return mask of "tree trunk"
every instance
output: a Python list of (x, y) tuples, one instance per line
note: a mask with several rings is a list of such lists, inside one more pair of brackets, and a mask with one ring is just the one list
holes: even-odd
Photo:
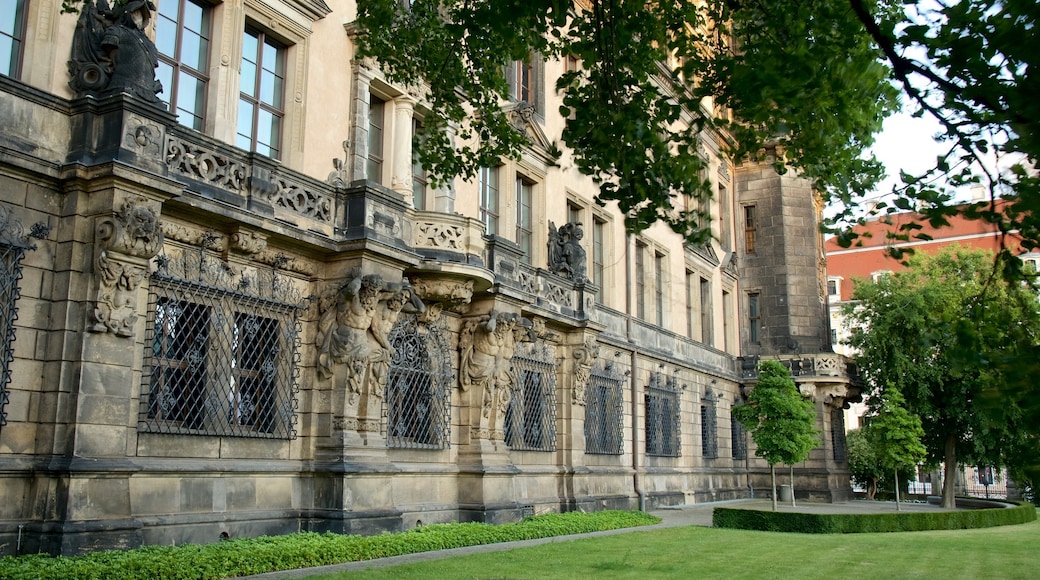
[(793, 465), (789, 465), (790, 484), (791, 490), (791, 506), (796, 508), (795, 497), (795, 485), (793, 469)]
[(777, 491), (775, 471), (775, 464), (770, 464), (771, 480), (772, 494), (772, 507), (773, 511), (777, 511)]
[(944, 457), (945, 475), (943, 479), (942, 494), (942, 507), (948, 509), (953, 509), (956, 507), (955, 500), (955, 487), (957, 463), (956, 458), (956, 435), (951, 433), (947, 435), (944, 447)]
[(866, 500), (870, 501), (874, 501), (876, 498), (876, 494), (878, 487), (878, 482), (876, 478), (870, 478), (866, 487)]
[(894, 468), (895, 495), (896, 507), (897, 511), (901, 511), (900, 502), (898, 472), (898, 468)]

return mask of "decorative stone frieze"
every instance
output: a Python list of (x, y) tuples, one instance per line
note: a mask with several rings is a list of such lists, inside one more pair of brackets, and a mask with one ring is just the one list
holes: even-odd
[(454, 312), (465, 312), (468, 308), (473, 296), (474, 280), (461, 280), (457, 278), (437, 277), (424, 275), (410, 277), (410, 281), (414, 290), (427, 306), (435, 304)]
[(96, 302), (93, 311), (94, 323), (87, 328), (93, 332), (111, 332), (120, 337), (132, 337), (137, 315), (137, 291), (148, 274), (147, 262), (157, 254), (163, 243), (163, 236), (158, 217), (158, 213), (144, 197), (125, 200), (111, 216), (99, 219), (96, 228), (97, 249), (94, 264), (99, 283)]
[(243, 163), (197, 143), (187, 141), (171, 134), (167, 139), (166, 148), (166, 159), (169, 172), (225, 190), (239, 193), (244, 190), (248, 174), (247, 166)]

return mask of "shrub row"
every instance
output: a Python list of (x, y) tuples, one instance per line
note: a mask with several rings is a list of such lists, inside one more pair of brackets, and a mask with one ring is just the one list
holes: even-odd
[(713, 526), (723, 528), (784, 532), (811, 533), (861, 533), (964, 529), (990, 527), (1026, 523), (1036, 520), (1036, 508), (1031, 504), (1023, 502), (1014, 507), (949, 511), (869, 514), (815, 514), (765, 511), (725, 508), (714, 508), (713, 513)]
[(513, 524), (495, 525), (479, 523), (438, 524), (416, 528), (408, 532), (371, 536), (307, 533), (268, 537), (234, 539), (216, 544), (169, 547), (152, 546), (128, 551), (108, 551), (73, 557), (54, 557), (43, 555), (30, 555), (0, 558), (0, 579), (70, 580), (75, 579), (162, 579), (173, 580), (217, 579), (276, 571), (372, 559), (428, 551), (658, 524), (661, 519), (642, 512), (603, 511), (592, 513), (575, 512), (535, 516)]

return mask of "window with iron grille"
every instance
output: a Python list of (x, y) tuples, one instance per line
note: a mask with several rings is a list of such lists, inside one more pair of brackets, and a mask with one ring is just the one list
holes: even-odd
[(834, 461), (843, 462), (847, 460), (847, 455), (846, 451), (847, 447), (846, 440), (844, 416), (844, 411), (839, 408), (832, 408), (831, 413), (831, 433), (833, 457)]
[(539, 348), (520, 344), (512, 360), (512, 365), (516, 380), (505, 418), (505, 436), (507, 445), (513, 450), (552, 451), (556, 450), (556, 368), (555, 357), (547, 352), (538, 352)]
[(701, 430), (702, 456), (705, 458), (718, 458), (717, 408), (717, 400), (714, 394), (709, 390), (702, 401), (701, 408)]
[(0, 427), (6, 425), (6, 406), (9, 400), (7, 386), (11, 379), (11, 364), (14, 352), (15, 329), (14, 324), (17, 319), (17, 304), (20, 294), (19, 281), (22, 276), (21, 262), (27, 252), (36, 248), (29, 242), (29, 238), (43, 238), (50, 229), (42, 224), (35, 224), (28, 236), (23, 235), (22, 225), (18, 220), (12, 219), (7, 209), (0, 205), (0, 338), (3, 342), (0, 352)]
[(652, 377), (644, 395), (645, 413), (645, 430), (646, 452), (647, 456), (680, 457), (680, 404), (679, 391), (674, 381), (670, 379), (666, 381), (661, 377), (661, 373), (655, 373)]
[(296, 438), (297, 379), (299, 362), (300, 304), (247, 294), (243, 288), (233, 290), (157, 273), (151, 277), (149, 313), (145, 342), (147, 346), (142, 391), (142, 408), (139, 429), (145, 432), (283, 439)]
[(387, 446), (394, 448), (411, 448), (444, 449), (450, 446), (450, 393), (455, 377), (447, 357), (449, 345), (444, 331), (438, 327), (426, 327), (424, 333), (420, 333), (419, 323), (414, 315), (403, 314), (390, 333), (389, 340), (395, 352), (391, 360), (384, 397)]
[(585, 453), (590, 454), (621, 455), (623, 450), (623, 433), (622, 429), (623, 413), (623, 377), (612, 372), (612, 365), (592, 368), (586, 388), (585, 419), (584, 429), (585, 437)]
[(732, 455), (733, 459), (742, 460), (747, 459), (747, 450), (746, 431), (742, 423), (731, 415), (731, 433)]

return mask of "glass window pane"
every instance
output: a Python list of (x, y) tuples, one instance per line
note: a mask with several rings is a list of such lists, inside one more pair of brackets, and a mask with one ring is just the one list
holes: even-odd
[(160, 15), (157, 19), (155, 44), (160, 54), (164, 55), (172, 59), (176, 57), (177, 27), (176, 22), (162, 15)]
[(258, 46), (259, 40), (257, 34), (247, 30), (244, 34), (243, 45), (243, 59), (251, 62), (255, 62), (258, 54)]
[(15, 37), (20, 36), (21, 31), (16, 30), (24, 13), (24, 4), (22, 0), (4, 0), (3, 7), (4, 18), (0, 18), (0, 32), (8, 36)]
[(207, 47), (207, 43), (198, 34), (188, 31), (184, 31), (182, 39), (180, 60), (185, 65), (203, 72), (206, 67), (206, 56), (205, 51)]
[(255, 97), (256, 95), (255, 87), (256, 77), (256, 65), (248, 60), (243, 59), (242, 65), (240, 89), (242, 93), (251, 97)]
[(185, 2), (182, 21), (185, 28), (192, 31), (205, 34), (208, 33), (208, 19), (206, 15), (206, 11), (200, 6), (192, 2)]
[(253, 134), (253, 117), (254, 105), (241, 99), (239, 103), (237, 134), (236, 145), (244, 149), (251, 149)]
[(158, 96), (163, 102), (170, 106), (170, 99), (173, 92), (173, 68), (168, 64), (160, 60), (156, 72), (156, 78), (161, 82), (162, 90)]
[(259, 99), (263, 103), (277, 106), (275, 89), (278, 87), (275, 75), (265, 68), (261, 73)]

